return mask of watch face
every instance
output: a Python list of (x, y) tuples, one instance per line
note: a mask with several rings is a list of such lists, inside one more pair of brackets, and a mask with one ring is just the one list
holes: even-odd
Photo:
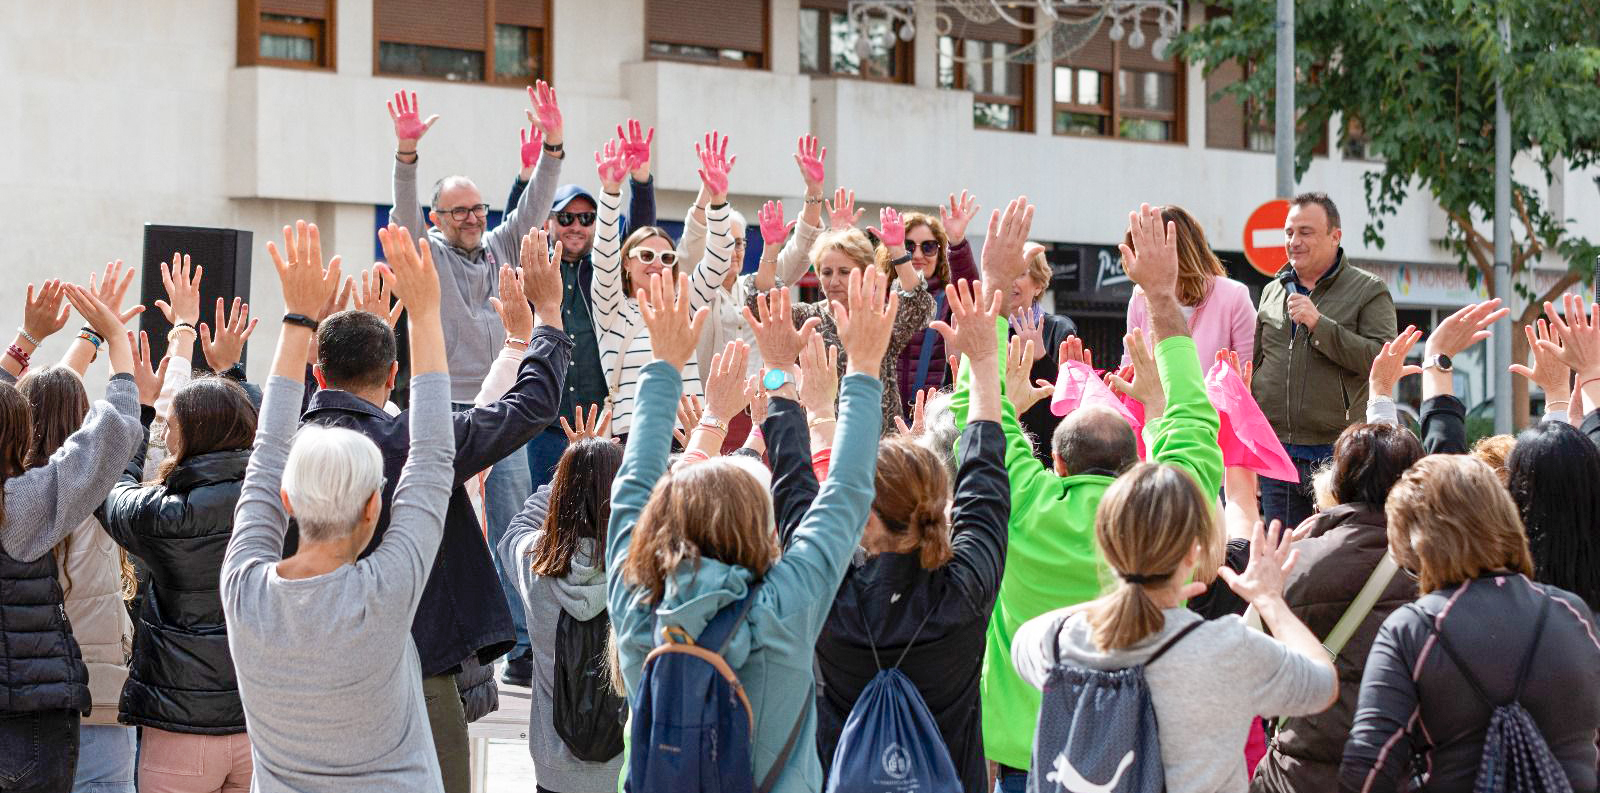
[(771, 391), (778, 389), (787, 383), (788, 378), (785, 372), (774, 369), (767, 372), (764, 376), (762, 381), (764, 389)]

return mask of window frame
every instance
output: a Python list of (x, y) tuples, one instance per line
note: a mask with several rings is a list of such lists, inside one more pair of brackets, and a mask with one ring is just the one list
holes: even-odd
[[(852, 79), (891, 85), (911, 85), (914, 81), (915, 49), (912, 42), (905, 41), (896, 34), (892, 59), (896, 73), (895, 77), (881, 77), (868, 74), (852, 74), (832, 71), (831, 23), (830, 19), (818, 20), (829, 24), (819, 24), (817, 30), (817, 42), (818, 62), (830, 66), (826, 71), (807, 71), (802, 64), (798, 73), (814, 78)], [(802, 0), (796, 14), (802, 14), (807, 11), (815, 11), (823, 15), (841, 14), (848, 18), (848, 12), (836, 9), (827, 4)], [(797, 38), (799, 27), (797, 16), (796, 26)]]
[(525, 31), (524, 37), (531, 51), (531, 34), (537, 32), (539, 39), (539, 56), (535, 60), (536, 67), (534, 74), (526, 78), (519, 76), (501, 76), (495, 69), (494, 60), (497, 54), (494, 39), (497, 33), (496, 28), (502, 25), (492, 17), (494, 2), (490, 0), (489, 44), (485, 53), (485, 65), (484, 84), (518, 87), (531, 86), (535, 81), (543, 79), (549, 82), (548, 78), (550, 37), (548, 36), (549, 24), (549, 14), (548, 7), (544, 27), (531, 27), (520, 25), (504, 24), (508, 27), (518, 27)]
[[(975, 130), (1015, 133), (1032, 133), (1035, 128), (1034, 112), (1035, 68), (1037, 64), (1032, 62), (1016, 64), (1021, 70), (1021, 92), (1019, 96), (1013, 96), (978, 92), (962, 87), (966, 82), (967, 64), (957, 59), (952, 59), (953, 76), (955, 87), (947, 90), (962, 90), (972, 93), (974, 106), (981, 104), (1012, 106), (1018, 118), (1018, 127), (1008, 128), (978, 125), (975, 111), (973, 122)], [(1021, 49), (1023, 45), (991, 39), (958, 36), (951, 34), (938, 37), (951, 40), (953, 50), (959, 52), (969, 40), (987, 44), (1003, 44), (1013, 51)]]
[[(653, 51), (653, 45), (658, 44), (669, 47), (685, 47), (710, 50), (714, 49), (703, 45), (652, 39), (647, 28), (644, 40), (643, 60), (659, 61), (748, 70), (771, 71), (773, 5), (772, 0), (759, 0), (762, 14), (761, 33), (762, 48), (760, 52), (724, 47), (714, 48), (719, 55), (714, 61), (706, 59)], [(726, 51), (742, 52), (745, 57), (735, 60), (722, 58), (719, 54)], [(647, 4), (652, 0), (644, 0), (642, 11), (645, 19), (649, 19), (650, 11)], [(549, 0), (551, 6), (556, 0)]]
[[(337, 0), (324, 0), (324, 18), (299, 24), (264, 20), (260, 0), (237, 0), (236, 64), (239, 68), (256, 66), (298, 69), (312, 71), (337, 71)], [(311, 38), (314, 56), (312, 62), (264, 57), (260, 54), (260, 36), (264, 33)], [(320, 26), (320, 35), (305, 36), (299, 35), (306, 28)]]
[(482, 78), (476, 81), (458, 80), (427, 74), (402, 74), (384, 71), (381, 67), (381, 45), (386, 42), (380, 38), (377, 17), (382, 0), (373, 0), (372, 53), (372, 74), (376, 77), (392, 77), (460, 85), (478, 85), (521, 88), (534, 85), (538, 79), (554, 83), (552, 74), (554, 39), (551, 33), (554, 0), (546, 0), (541, 27), (517, 26), (541, 31), (544, 39), (537, 74), (525, 79), (521, 77), (501, 78), (495, 71), (495, 29), (497, 25), (496, 0), (485, 0), (485, 47), (481, 50), (446, 45), (438, 42), (393, 40), (386, 43), (415, 46), (481, 52), (483, 59)]
[[(1102, 77), (1101, 92), (1105, 102), (1098, 106), (1055, 102), (1055, 68), (1088, 69), (1057, 59), (1052, 62), (1052, 107), (1051, 132), (1055, 136), (1114, 140), (1132, 143), (1170, 145), (1188, 145), (1188, 132), (1186, 120), (1187, 102), (1186, 90), (1187, 72), (1186, 63), (1174, 59), (1173, 80), (1173, 109), (1170, 113), (1123, 106), (1119, 82), (1121, 72), (1140, 74), (1154, 72), (1149, 69), (1125, 68), (1123, 53), (1126, 41), (1112, 41), (1111, 46), (1111, 67)], [(1107, 118), (1106, 132), (1100, 135), (1087, 135), (1058, 131), (1055, 126), (1055, 113), (1062, 112), (1091, 113)], [(1126, 119), (1159, 121), (1171, 123), (1172, 136), (1165, 140), (1151, 140), (1120, 135), (1121, 122)], [(1077, 85), (1073, 84), (1073, 96), (1077, 94)]]

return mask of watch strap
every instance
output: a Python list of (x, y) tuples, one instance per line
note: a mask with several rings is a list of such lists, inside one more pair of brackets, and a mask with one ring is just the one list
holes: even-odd
[(287, 313), (283, 316), (282, 323), (301, 326), (313, 330), (318, 329), (320, 323), (316, 320), (306, 315), (295, 313)]

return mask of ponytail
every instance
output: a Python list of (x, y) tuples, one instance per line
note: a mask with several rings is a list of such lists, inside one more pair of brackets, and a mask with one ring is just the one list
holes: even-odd
[(1161, 630), (1164, 625), (1164, 614), (1151, 598), (1145, 586), (1122, 580), (1111, 594), (1099, 600), (1085, 614), (1091, 627), (1093, 643), (1102, 651), (1113, 651), (1132, 645), (1144, 638)]

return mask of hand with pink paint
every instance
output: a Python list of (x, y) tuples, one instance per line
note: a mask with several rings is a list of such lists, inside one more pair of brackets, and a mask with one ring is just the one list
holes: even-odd
[(710, 196), (710, 204), (715, 205), (726, 204), (729, 187), (728, 175), (736, 160), (736, 156), (731, 158), (727, 156), (728, 137), (714, 130), (706, 134), (703, 143), (696, 143), (695, 150), (701, 162), (699, 175)]
[(654, 127), (649, 128), (648, 133), (644, 132), (641, 123), (635, 119), (629, 119), (626, 123), (626, 129), (623, 124), (617, 126), (617, 135), (627, 159), (627, 166), (633, 181), (642, 183), (649, 180), (651, 173), (651, 152), (654, 136)]
[(387, 104), (397, 140), (397, 151), (403, 154), (415, 154), (417, 144), (439, 118), (437, 114), (431, 115), (424, 121), (420, 117), (416, 92), (412, 92), (408, 98), (404, 91), (396, 92), (392, 100)]
[(818, 140), (814, 135), (805, 135), (798, 138), (797, 153), (793, 156), (806, 186), (806, 195), (819, 197), (823, 196), (823, 184), (825, 176), (824, 163), (827, 151), (825, 147), (820, 147)]
[(627, 158), (621, 141), (613, 139), (606, 142), (602, 151), (595, 153), (595, 160), (603, 191), (608, 194), (620, 195), (621, 183), (627, 171)]
[(763, 241), (765, 245), (775, 249), (784, 243), (797, 221), (790, 221), (785, 225), (783, 207), (781, 201), (767, 201), (757, 215)]
[[(526, 110), (527, 119), (538, 128), (543, 135), (545, 143), (553, 147), (561, 147), (563, 140), (563, 117), (558, 105), (555, 91), (546, 81), (540, 80), (533, 86), (529, 87), (527, 91), (533, 108)], [(560, 159), (561, 152), (550, 152)]]
[(880, 228), (869, 227), (868, 231), (875, 235), (889, 251), (891, 259), (899, 258), (904, 254), (905, 226), (900, 213), (892, 207), (884, 207), (880, 212)]

